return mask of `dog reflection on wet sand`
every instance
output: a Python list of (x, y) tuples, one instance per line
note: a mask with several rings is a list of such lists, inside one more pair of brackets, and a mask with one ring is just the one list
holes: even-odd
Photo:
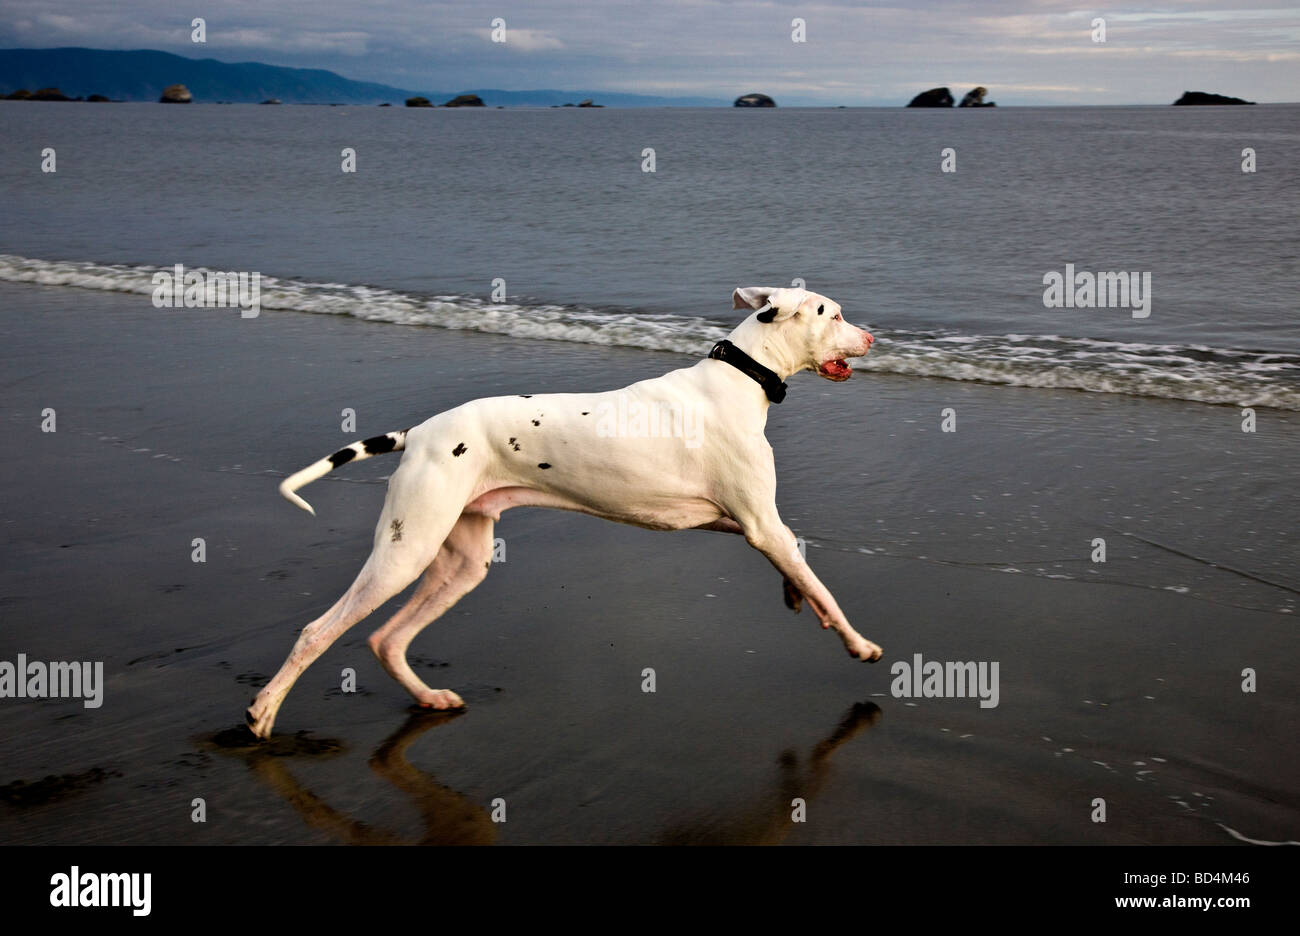
[(261, 781), (290, 804), (309, 826), (329, 834), (347, 845), (479, 845), (494, 844), (498, 829), (482, 805), (435, 781), (431, 775), (413, 766), (406, 756), (413, 742), (427, 731), (460, 716), (420, 712), (411, 715), (403, 725), (378, 747), (368, 762), (373, 771), (408, 797), (419, 812), (424, 832), (418, 839), (374, 827), (337, 810), (300, 784), (284, 764), (287, 758), (257, 749), (249, 755), (250, 768)]
[(811, 807), (813, 799), (825, 786), (832, 773), (830, 759), (836, 750), (880, 719), (881, 709), (871, 701), (854, 704), (831, 735), (814, 745), (802, 765), (795, 751), (785, 751), (778, 760), (779, 773), (776, 779), (776, 790), (754, 798), (750, 804), (729, 814), (705, 817), (674, 823), (664, 833), (660, 843), (672, 845), (779, 844), (798, 828), (792, 817), (794, 799), (801, 798)]
[[(347, 844), (368, 845), (422, 844), (427, 845), (474, 845), (495, 843), (498, 831), (488, 808), (443, 785), (411, 764), (406, 755), (413, 742), (427, 731), (461, 716), (453, 714), (415, 713), (375, 751), (369, 762), (373, 771), (409, 798), (420, 814), (424, 833), (417, 838), (378, 828), (339, 811), (300, 784), (285, 765), (292, 748), (272, 750), (260, 745), (248, 754), (250, 768), (259, 779), (292, 806), (307, 824)], [(809, 803), (824, 787), (831, 774), (830, 758), (836, 750), (880, 719), (881, 709), (871, 702), (855, 704), (829, 736), (815, 744), (802, 762), (793, 750), (781, 755), (774, 789), (769, 788), (729, 815), (698, 818), (672, 824), (661, 837), (662, 844), (779, 844), (796, 828), (791, 818), (791, 801), (798, 796)]]

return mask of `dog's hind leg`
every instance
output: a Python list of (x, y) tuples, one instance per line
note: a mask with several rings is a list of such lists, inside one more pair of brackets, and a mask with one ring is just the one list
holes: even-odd
[(412, 695), (419, 705), (437, 709), (452, 709), (464, 707), (464, 701), (454, 691), (429, 688), (412, 670), (406, 658), (406, 651), (413, 638), (425, 627), (443, 614), (484, 579), (491, 565), (494, 522), (489, 516), (465, 513), (461, 515), (409, 601), (385, 624), (370, 636), (368, 643), (385, 670)]
[[(299, 675), (346, 631), (408, 586), (432, 561), (456, 522), (472, 481), (468, 478), (460, 484), (452, 483), (429, 465), (414, 465), (406, 459), (390, 479), (389, 492), (375, 533), (373, 550), (351, 588), (323, 615), (305, 627), (277, 675), (256, 695), (245, 716), (253, 734), (263, 738), (269, 737), (279, 708)], [(440, 493), (430, 498), (431, 491)]]
[(278, 710), (298, 677), (347, 630), (408, 585), (418, 575), (418, 571), (402, 576), (394, 575), (391, 567), (386, 575), (371, 556), (350, 588), (327, 612), (304, 627), (285, 662), (273, 678), (254, 698), (245, 716), (251, 731), (263, 739), (270, 736)]

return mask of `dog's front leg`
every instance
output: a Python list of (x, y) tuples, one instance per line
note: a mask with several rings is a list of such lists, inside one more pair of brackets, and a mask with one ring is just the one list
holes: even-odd
[[(796, 613), (801, 611), (803, 599), (803, 595), (791, 580), (783, 574), (783, 598), (785, 605)], [(744, 535), (744, 531), (738, 523), (730, 518), (724, 517), (712, 522), (698, 526), (698, 529)], [(793, 532), (786, 528), (793, 538)]]
[(873, 662), (881, 658), (883, 651), (879, 646), (858, 634), (851, 625), (829, 591), (814, 574), (798, 548), (793, 532), (780, 520), (773, 505), (771, 512), (748, 518), (742, 513), (738, 522), (748, 542), (765, 555), (803, 597), (807, 599), (824, 628), (832, 628), (838, 633), (851, 656), (864, 661)]

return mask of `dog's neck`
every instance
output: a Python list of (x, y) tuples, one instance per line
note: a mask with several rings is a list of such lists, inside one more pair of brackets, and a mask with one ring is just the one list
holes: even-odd
[(727, 339), (718, 342), (709, 353), (708, 358), (728, 364), (755, 382), (763, 391), (768, 400), (773, 403), (783, 403), (788, 388), (786, 383), (773, 371), (755, 360)]
[(807, 366), (798, 361), (783, 340), (776, 324), (759, 322), (754, 316), (750, 316), (728, 335), (729, 341), (760, 364), (772, 371), (783, 381)]

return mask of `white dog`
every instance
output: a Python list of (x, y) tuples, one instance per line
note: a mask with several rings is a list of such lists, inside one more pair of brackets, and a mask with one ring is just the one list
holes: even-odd
[[(351, 460), (406, 450), (390, 481), (370, 556), (353, 584), (331, 609), (305, 627), (282, 668), (252, 701), (245, 718), (256, 736), (269, 737), (280, 706), (299, 675), (343, 633), (424, 574), (411, 599), (368, 640), (381, 665), (423, 706), (450, 710), (465, 705), (455, 691), (428, 688), (409, 667), (405, 652), (413, 637), (482, 581), (491, 565), (494, 523), (509, 507), (536, 506), (573, 510), (656, 530), (703, 529), (741, 534), (784, 575), (786, 605), (797, 611), (806, 597), (824, 628), (835, 628), (852, 657), (871, 662), (883, 651), (854, 630), (830, 593), (809, 568), (777, 510), (775, 461), (764, 432), (769, 404), (785, 397), (784, 379), (807, 368), (834, 382), (848, 379), (852, 371), (844, 359), (866, 355), (874, 340), (869, 333), (844, 321), (838, 303), (806, 290), (752, 287), (735, 290), (732, 306), (756, 310), (701, 362), (612, 392), (483, 398), (436, 415), (416, 427), (355, 443), (287, 478), (279, 488), (285, 497), (314, 515), (312, 508), (294, 491)], [(649, 431), (664, 415), (671, 431)], [(678, 429), (691, 421), (690, 439)]]

